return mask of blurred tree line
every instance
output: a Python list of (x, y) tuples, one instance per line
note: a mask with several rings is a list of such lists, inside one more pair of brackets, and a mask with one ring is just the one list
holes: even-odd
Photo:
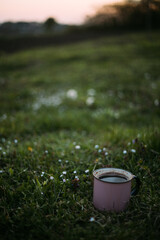
[(160, 27), (160, 0), (145, 0), (137, 1), (133, 0), (129, 0), (122, 3), (119, 3), (111, 5), (105, 5), (98, 9), (95, 14), (86, 18), (85, 25), (89, 28), (98, 29), (96, 28), (107, 29), (115, 29), (132, 30), (153, 29), (159, 29)]

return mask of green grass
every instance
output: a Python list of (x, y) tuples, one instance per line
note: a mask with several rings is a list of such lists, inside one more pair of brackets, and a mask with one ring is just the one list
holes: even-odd
[[(160, 200), (159, 182), (160, 178), (160, 123), (159, 119), (160, 111), (159, 105), (160, 87), (160, 33), (153, 33), (149, 37), (143, 33), (104, 38), (61, 47), (54, 47), (20, 52), (10, 55), (1, 55), (0, 60), (0, 210), (0, 233), (1, 239), (64, 239), (72, 240), (81, 239), (135, 239), (158, 239), (160, 235)], [(92, 172), (94, 168), (100, 168), (107, 165), (128, 170), (139, 177), (142, 183), (141, 188), (137, 196), (131, 198), (129, 206), (123, 213), (110, 213), (100, 212), (94, 208), (92, 201), (93, 187), (93, 181)], [(68, 97), (66, 92), (73, 94), (74, 100)], [(74, 182), (75, 175), (79, 176), (79, 182)], [(61, 177), (63, 170), (68, 173)], [(90, 222), (90, 217), (94, 217), (95, 221)], [(132, 153), (130, 149), (135, 149), (137, 153)], [(80, 145), (80, 149), (75, 149), (76, 145)], [(99, 149), (95, 149), (95, 145), (99, 145)], [(127, 154), (123, 154), (123, 150), (127, 150)], [(68, 92), (71, 88), (76, 91)], [(107, 150), (108, 156), (104, 155)], [(50, 179), (51, 175), (55, 179)], [(62, 179), (67, 179), (64, 183)], [(84, 172), (88, 169), (89, 173)], [(72, 172), (76, 170), (76, 174)]]

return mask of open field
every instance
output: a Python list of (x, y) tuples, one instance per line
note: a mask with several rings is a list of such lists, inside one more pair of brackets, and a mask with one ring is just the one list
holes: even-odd
[[(0, 239), (66, 239), (70, 240), (83, 239), (124, 239), (158, 239), (160, 235), (160, 193), (159, 189), (160, 173), (160, 107), (160, 33), (153, 33), (149, 36), (143, 33), (97, 39), (71, 45), (31, 50), (0, 56), (0, 230)], [(142, 184), (138, 195), (132, 198), (126, 211), (118, 214), (100, 212), (95, 209), (92, 202), (93, 184), (92, 170), (96, 168), (100, 168), (106, 165), (125, 169), (137, 175), (141, 180)], [(80, 178), (76, 182), (75, 177)]]

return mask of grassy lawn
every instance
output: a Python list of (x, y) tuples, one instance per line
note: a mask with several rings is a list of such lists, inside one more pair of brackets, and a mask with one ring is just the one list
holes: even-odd
[[(160, 33), (153, 33), (149, 36), (143, 33), (111, 37), (79, 43), (72, 45), (31, 50), (8, 55), (0, 55), (0, 229), (0, 239), (66, 239), (71, 240), (82, 239), (158, 239), (160, 235), (160, 193), (159, 189), (160, 173), (160, 97)], [(96, 168), (100, 168), (107, 165), (127, 170), (138, 176), (141, 180), (142, 184), (138, 195), (131, 198), (130, 203), (126, 210), (120, 213), (110, 213), (100, 212), (94, 208), (92, 201), (93, 187), (92, 171)]]

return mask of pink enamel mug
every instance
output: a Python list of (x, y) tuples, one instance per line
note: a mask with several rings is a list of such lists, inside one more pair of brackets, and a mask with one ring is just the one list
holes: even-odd
[[(124, 210), (128, 204), (131, 196), (136, 195), (139, 189), (140, 183), (140, 181), (138, 177), (127, 171), (121, 169), (115, 168), (101, 168), (103, 169), (98, 169), (93, 172), (94, 179), (93, 198), (93, 203), (95, 207), (99, 210), (104, 211), (110, 211), (119, 212)], [(135, 188), (131, 191), (131, 182), (134, 178), (136, 180), (136, 184)]]

